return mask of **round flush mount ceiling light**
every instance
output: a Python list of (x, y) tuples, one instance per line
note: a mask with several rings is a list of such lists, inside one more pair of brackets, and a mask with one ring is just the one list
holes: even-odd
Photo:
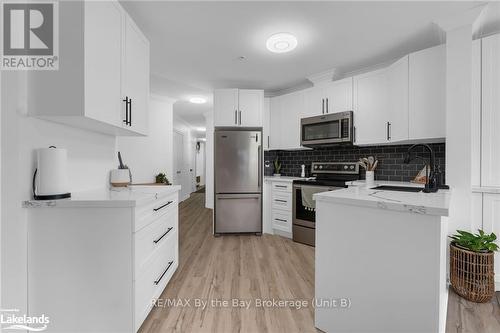
[(206, 99), (201, 97), (193, 97), (188, 100), (192, 103), (197, 104), (202, 104), (206, 103)]
[(267, 39), (266, 46), (268, 50), (274, 53), (284, 53), (289, 52), (296, 48), (297, 44), (297, 38), (293, 35), (289, 33), (278, 33), (271, 36)]

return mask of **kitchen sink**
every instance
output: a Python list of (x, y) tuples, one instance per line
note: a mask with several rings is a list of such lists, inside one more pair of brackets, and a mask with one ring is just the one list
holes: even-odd
[(377, 186), (370, 189), (377, 190), (395, 191), (410, 192), (419, 192), (423, 190), (423, 188), (421, 187), (400, 186), (399, 186), (381, 185), (382, 186)]

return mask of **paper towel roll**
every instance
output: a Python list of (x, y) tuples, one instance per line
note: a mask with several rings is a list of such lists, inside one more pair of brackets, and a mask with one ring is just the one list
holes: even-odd
[(67, 170), (67, 149), (51, 148), (42, 148), (37, 150), (37, 166), (36, 191), (36, 195), (57, 195), (69, 193), (69, 188)]

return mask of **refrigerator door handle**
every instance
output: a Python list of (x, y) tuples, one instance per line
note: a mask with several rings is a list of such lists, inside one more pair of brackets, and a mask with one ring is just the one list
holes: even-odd
[(258, 188), (262, 187), (261, 186), (261, 170), (262, 166), (261, 156), (261, 145), (259, 145), (258, 148)]

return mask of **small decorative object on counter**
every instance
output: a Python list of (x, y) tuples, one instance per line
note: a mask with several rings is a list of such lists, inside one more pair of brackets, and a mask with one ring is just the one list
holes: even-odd
[(374, 172), (378, 164), (378, 160), (372, 156), (371, 156), (364, 158), (360, 158), (359, 163), (359, 165), (365, 169), (366, 171), (366, 187), (373, 187), (374, 185)]
[(305, 166), (303, 163), (301, 166), (301, 178), (305, 178)]
[(281, 170), (282, 164), (279, 160), (277, 156), (276, 159), (274, 161), (274, 176), (281, 176), (280, 171)]
[(166, 174), (164, 173), (159, 173), (159, 174), (155, 176), (155, 180), (157, 184), (160, 184), (171, 185), (171, 184), (166, 176)]
[(66, 149), (57, 148), (53, 145), (48, 148), (43, 148), (37, 149), (37, 167), (34, 171), (32, 185), (32, 192), (34, 200), (52, 200), (70, 198), (71, 194), (69, 190), (67, 159), (67, 153)]
[(118, 152), (118, 156), (119, 164), (118, 169), (111, 170), (110, 182), (113, 187), (125, 187), (132, 183), (132, 176), (130, 170), (127, 165), (124, 164), (120, 152)]
[(494, 272), (494, 251), (498, 251), (498, 245), (495, 244), (496, 238), (495, 233), (485, 234), (483, 230), (478, 230), (478, 234), (474, 234), (461, 230), (457, 230), (457, 234), (450, 236), (452, 240), (450, 244), (450, 275), (451, 285), (454, 291), (461, 296), (470, 301), (480, 303), (489, 302), (495, 293)]
[(428, 174), (430, 169), (430, 165), (427, 164), (427, 165), (422, 168), (412, 181), (414, 183), (422, 184), (426, 184), (427, 182), (427, 174)]

